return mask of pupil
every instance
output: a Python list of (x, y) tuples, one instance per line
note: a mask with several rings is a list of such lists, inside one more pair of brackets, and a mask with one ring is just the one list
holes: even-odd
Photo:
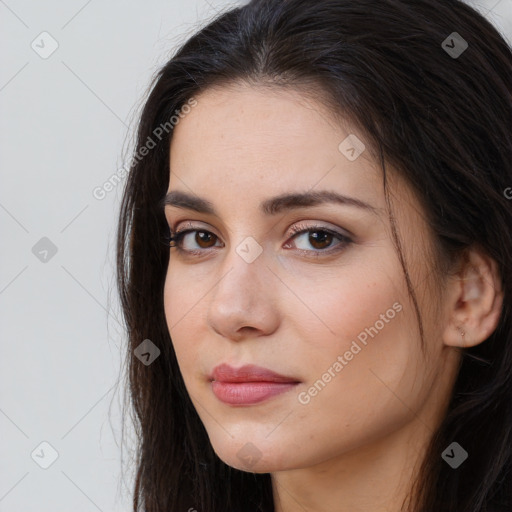
[[(319, 248), (315, 245), (319, 243), (321, 247), (325, 247), (325, 242), (330, 240), (331, 234), (326, 232), (313, 232), (310, 236), (310, 242), (313, 246)], [(328, 243), (326, 244), (328, 247), (329, 243)]]
[(199, 231), (198, 231), (196, 235), (196, 241), (200, 246), (202, 242), (203, 243), (208, 242), (207, 238), (211, 237), (211, 234), (205, 232)]

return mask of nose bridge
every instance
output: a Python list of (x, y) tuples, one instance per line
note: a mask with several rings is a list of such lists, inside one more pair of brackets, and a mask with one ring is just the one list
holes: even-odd
[(261, 293), (260, 287), (264, 285), (262, 276), (265, 272), (266, 260), (262, 245), (252, 236), (244, 236), (237, 242), (230, 247), (228, 253), (225, 258), (223, 277), (219, 283), (220, 288), (229, 288), (233, 294), (238, 292), (240, 296), (241, 304), (251, 301), (255, 293)]
[(278, 324), (278, 314), (275, 305), (275, 297), (271, 296), (275, 289), (270, 281), (273, 276), (267, 267), (268, 260), (261, 244), (253, 236), (246, 236), (240, 238), (227, 248), (218, 282), (212, 291), (208, 311), (208, 322), (215, 331), (227, 338), (238, 339), (241, 335), (240, 328), (251, 327), (261, 333), (269, 333), (276, 329)]

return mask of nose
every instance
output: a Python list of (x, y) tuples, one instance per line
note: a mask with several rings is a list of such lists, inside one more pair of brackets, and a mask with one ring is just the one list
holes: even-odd
[(238, 252), (233, 246), (220, 269), (218, 282), (211, 293), (207, 319), (208, 323), (213, 330), (224, 337), (235, 341), (239, 341), (247, 337), (256, 337), (270, 334), (277, 329), (279, 318), (276, 289), (278, 280), (268, 268), (264, 250), (254, 261), (243, 257), (243, 252)]

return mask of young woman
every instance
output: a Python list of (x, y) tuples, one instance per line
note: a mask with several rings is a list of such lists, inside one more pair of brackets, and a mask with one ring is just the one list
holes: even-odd
[(459, 0), (256, 0), (221, 15), (187, 41), (159, 73), (140, 118), (138, 138), (120, 212), (117, 255), (119, 288), (129, 339), (129, 386), (140, 438), (133, 509), (149, 512), (342, 512), (510, 512), (512, 508), (512, 136), (512, 55), (510, 47), (487, 20)]

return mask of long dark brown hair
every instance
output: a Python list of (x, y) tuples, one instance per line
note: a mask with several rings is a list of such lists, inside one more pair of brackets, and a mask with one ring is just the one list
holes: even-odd
[[(504, 291), (504, 304), (498, 327), (485, 342), (462, 351), (463, 357), (446, 416), (434, 434), (417, 480), (411, 512), (512, 512), (512, 199), (512, 54), (510, 46), (487, 19), (459, 0), (253, 0), (247, 5), (221, 14), (184, 43), (155, 77), (138, 125), (137, 139), (120, 209), (117, 238), (117, 281), (128, 338), (127, 383), (138, 438), (133, 510), (149, 512), (270, 512), (274, 510), (270, 475), (245, 472), (227, 466), (214, 453), (205, 429), (186, 391), (166, 323), (163, 304), (163, 288), (169, 261), (169, 247), (161, 241), (169, 229), (159, 205), (169, 186), (169, 142), (182, 110), (196, 95), (212, 86), (243, 82), (273, 87), (310, 88), (333, 111), (354, 121), (381, 167), (386, 198), (386, 166), (392, 165), (417, 193), (436, 238), (436, 250), (449, 262), (476, 244), (497, 262)], [(440, 457), (443, 450), (455, 440), (470, 454), (467, 461), (454, 470)], [(146, 367), (133, 352), (147, 338), (161, 350), (158, 358)], [(415, 297), (405, 265), (404, 270), (411, 297)], [(415, 306), (421, 335), (421, 315)], [(394, 242), (401, 255), (399, 238)]]

